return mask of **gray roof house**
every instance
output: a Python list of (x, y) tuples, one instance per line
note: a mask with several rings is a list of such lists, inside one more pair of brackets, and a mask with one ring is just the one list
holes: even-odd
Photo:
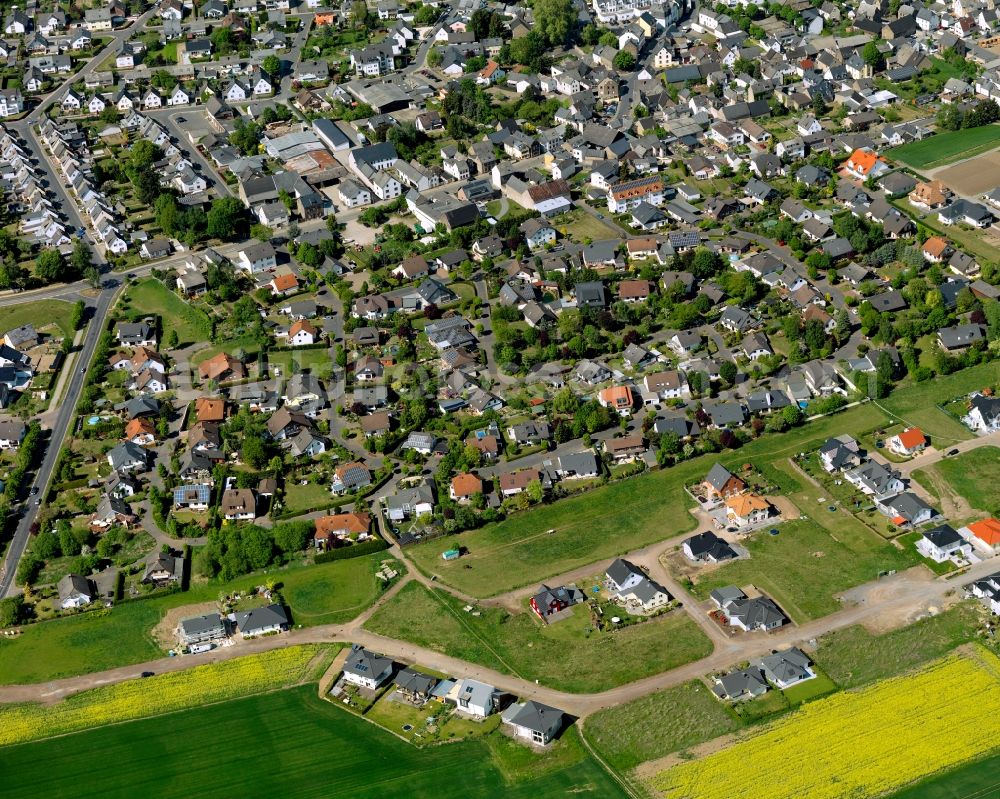
[(352, 649), (344, 665), (344, 680), (357, 686), (374, 690), (386, 681), (391, 676), (394, 665), (391, 659), (356, 645)]
[(131, 471), (142, 471), (146, 469), (148, 462), (147, 458), (148, 454), (144, 448), (130, 441), (125, 441), (108, 452), (107, 459), (113, 470), (126, 472)]
[(764, 694), (768, 689), (767, 684), (763, 678), (759, 669), (751, 668), (732, 672), (716, 678), (715, 683), (711, 688), (718, 698), (735, 701), (748, 700)]
[(289, 625), (289, 619), (283, 607), (277, 603), (236, 613), (233, 617), (237, 627), (245, 638), (286, 630)]
[(522, 704), (514, 704), (508, 707), (501, 715), (502, 722), (510, 726), (515, 736), (529, 741), (538, 745), (545, 745), (551, 742), (562, 727), (564, 715), (562, 711), (532, 700), (528, 700)]
[(799, 649), (794, 647), (787, 650), (775, 653), (763, 658), (756, 663), (765, 678), (779, 688), (783, 689), (816, 676), (815, 672), (809, 668), (811, 664), (810, 658)]
[(59, 582), (57, 586), (61, 608), (65, 609), (78, 608), (88, 604), (96, 598), (96, 592), (90, 580), (78, 574), (71, 573), (64, 576)]
[(185, 644), (194, 645), (208, 643), (224, 639), (227, 634), (226, 622), (219, 613), (211, 613), (182, 620), (178, 627), (178, 632), (181, 639)]

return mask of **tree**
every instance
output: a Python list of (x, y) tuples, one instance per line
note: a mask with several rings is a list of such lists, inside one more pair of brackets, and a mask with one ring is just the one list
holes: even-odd
[(623, 50), (617, 53), (613, 59), (613, 66), (620, 71), (631, 71), (636, 66), (636, 59), (629, 51)]
[(863, 47), (861, 55), (864, 62), (874, 70), (879, 71), (883, 70), (886, 65), (885, 58), (878, 46), (877, 41), (870, 41)]
[(783, 419), (788, 425), (793, 427), (799, 425), (803, 419), (803, 413), (797, 405), (789, 405), (782, 409), (781, 415)]
[(258, 435), (244, 435), (241, 444), (241, 456), (245, 464), (254, 469), (262, 469), (268, 461), (269, 457), (269, 453), (266, 445), (262, 437)]
[(443, 62), (443, 56), (439, 48), (435, 47), (431, 47), (427, 54), (426, 60), (429, 67), (436, 68)]
[(550, 45), (561, 45), (567, 42), (572, 31), (576, 18), (572, 0), (536, 0), (533, 7), (534, 13), (535, 27)]
[(273, 79), (279, 78), (281, 71), (281, 61), (279, 57), (273, 54), (265, 57), (261, 63), (261, 68)]
[(85, 307), (83, 300), (78, 300), (75, 304), (72, 311), (70, 321), (70, 326), (75, 330), (82, 329)]
[(273, 236), (273, 230), (269, 227), (261, 223), (257, 223), (251, 226), (250, 231), (251, 237), (263, 242), (270, 241)]
[(94, 288), (98, 288), (101, 283), (101, 279), (100, 272), (97, 266), (93, 265), (89, 265), (83, 272), (83, 278)]
[(719, 368), (719, 373), (720, 377), (727, 385), (732, 386), (735, 382), (737, 374), (737, 368), (735, 363), (727, 360), (722, 362)]
[(365, 0), (356, 0), (351, 4), (350, 19), (352, 24), (355, 28), (367, 26), (368, 20), (369, 10)]
[(179, 343), (179, 337), (176, 329), (172, 328), (165, 337), (164, 344), (168, 351), (177, 347)]
[(593, 46), (599, 43), (602, 34), (599, 29), (592, 23), (588, 23), (581, 29), (581, 41), (586, 45)]
[(74, 244), (72, 252), (70, 256), (70, 262), (75, 272), (81, 275), (92, 263), (92, 255), (89, 247), (83, 239), (78, 239)]
[(35, 273), (42, 280), (47, 283), (58, 282), (64, 280), (67, 276), (67, 266), (64, 258), (58, 250), (54, 249), (46, 249), (41, 252), (36, 260)]
[(207, 215), (207, 232), (209, 237), (225, 240), (232, 240), (242, 237), (242, 231), (246, 228), (245, 208), (241, 201), (234, 197), (215, 198)]
[(27, 616), (27, 608), (23, 596), (13, 596), (0, 601), (0, 628), (6, 628), (14, 626), (24, 621)]

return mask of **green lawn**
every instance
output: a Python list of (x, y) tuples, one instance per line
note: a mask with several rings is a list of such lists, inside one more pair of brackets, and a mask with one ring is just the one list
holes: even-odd
[(982, 364), (945, 376), (939, 376), (930, 381), (911, 385), (898, 389), (880, 403), (888, 412), (896, 416), (899, 421), (918, 426), (933, 439), (937, 437), (941, 439), (936, 446), (946, 447), (957, 440), (965, 440), (972, 437), (972, 433), (957, 419), (937, 406), (997, 382), (997, 369), (995, 364)]
[(888, 799), (1000, 799), (1000, 754), (992, 757), (967, 764), (955, 770), (922, 781), (893, 795)]
[(815, 659), (829, 677), (842, 688), (853, 688), (895, 675), (942, 656), (974, 637), (978, 614), (977, 606), (965, 602), (936, 616), (921, 620), (911, 625), (879, 635), (872, 634), (862, 627), (856, 626), (833, 632), (821, 637)]
[[(594, 216), (581, 209), (577, 208), (566, 213), (558, 215), (550, 220), (561, 238), (569, 238), (581, 243), (588, 239), (597, 241), (621, 237), (621, 231), (606, 221), (599, 220)], [(606, 209), (597, 213), (602, 213), (607, 217)]]
[(308, 370), (320, 376), (328, 375), (334, 365), (327, 349), (302, 349), (293, 351), (269, 352), (267, 356), (268, 365), (272, 372), (277, 368), (281, 369), (283, 377), (301, 371)]
[[(762, 530), (745, 542), (751, 558), (732, 561), (708, 573), (693, 587), (693, 594), (706, 600), (712, 589), (729, 584), (740, 586), (753, 584), (772, 597), (798, 623), (833, 613), (840, 607), (834, 595), (853, 586), (876, 579), (881, 571), (904, 569), (921, 561), (921, 557), (911, 548), (901, 550), (886, 541), (843, 509), (829, 511), (829, 501), (817, 502), (827, 495), (802, 478), (798, 478), (799, 488), (788, 495), (806, 518), (787, 522), (779, 526), (779, 535), (773, 537)], [(788, 461), (774, 463), (775, 468), (795, 480)]]
[(25, 303), (7, 306), (0, 309), (0, 330), (5, 331), (29, 323), (34, 324), (37, 330), (43, 331), (51, 325), (55, 325), (63, 336), (73, 337), (74, 333), (70, 325), (70, 319), (74, 304), (59, 300), (38, 300)]
[(204, 311), (191, 305), (169, 290), (159, 281), (154, 278), (148, 278), (138, 282), (128, 289), (127, 296), (131, 310), (140, 314), (155, 314), (161, 317), (164, 337), (172, 330), (176, 330), (181, 345), (189, 344), (201, 341), (208, 341), (211, 335), (211, 323)]
[[(502, 522), (460, 535), (458, 539), (447, 537), (409, 548), (407, 552), (420, 569), (473, 596), (492, 596), (606, 558), (694, 530), (694, 520), (686, 511), (694, 503), (684, 492), (683, 485), (703, 478), (719, 456), (702, 456), (669, 469), (654, 471), (514, 516)], [(783, 434), (769, 434), (720, 459), (727, 461), (744, 461), (765, 463), (813, 448), (832, 436), (848, 431), (863, 432), (886, 422), (883, 413), (868, 403)], [(443, 562), (441, 553), (458, 545), (468, 548), (468, 554), (453, 562)]]
[(328, 483), (309, 483), (302, 485), (297, 481), (290, 484), (286, 484), (284, 500), (285, 507), (284, 511), (290, 513), (302, 513), (331, 504), (335, 500)]
[(571, 618), (546, 626), (528, 613), (511, 614), (499, 608), (482, 609), (479, 617), (463, 611), (464, 603), (442, 591), (432, 591), (412, 582), (382, 607), (365, 623), (365, 629), (394, 638), (401, 639), (563, 690), (575, 692), (595, 692), (640, 679), (710, 654), (713, 645), (690, 618), (679, 612), (608, 633), (590, 632), (590, 615), (587, 606), (576, 607)]
[[(152, 660), (165, 654), (149, 634), (168, 610), (179, 606), (215, 600), (222, 591), (244, 590), (262, 582), (264, 578), (258, 575), (240, 578), (229, 584), (210, 582), (193, 586), (190, 591), (152, 599), (120, 603), (110, 611), (100, 610), (60, 619), (24, 626), (22, 634), (15, 639), (0, 638), (0, 684), (35, 683)], [(269, 575), (278, 582), (291, 609), (294, 623), (306, 625), (344, 622), (356, 616), (373, 602), (381, 591), (373, 571), (385, 555), (379, 554), (301, 568), (270, 571)]]
[(244, 336), (246, 337), (231, 338), (220, 344), (201, 349), (191, 357), (191, 363), (196, 366), (222, 352), (234, 355), (238, 350), (242, 350), (247, 360), (256, 358), (260, 348), (257, 340), (252, 336)]
[(622, 770), (631, 769), (646, 761), (662, 757), (736, 730), (742, 723), (726, 704), (719, 701), (701, 681), (694, 681), (649, 695), (620, 706), (600, 711), (586, 720), (585, 735), (612, 767)]
[(932, 470), (942, 477), (954, 493), (964, 498), (974, 508), (992, 515), (1000, 515), (1000, 492), (996, 489), (1000, 482), (1000, 448), (993, 446), (985, 446), (961, 454), (952, 458), (946, 458), (929, 467), (926, 471)]
[[(460, 799), (502, 796), (506, 799), (544, 799), (579, 794), (610, 799), (624, 796), (616, 783), (573, 742), (574, 730), (569, 730), (554, 751), (551, 766), (546, 752), (525, 768), (525, 755), (503, 757), (504, 744), (498, 744), (498, 755), (486, 741), (471, 741), (419, 750), (316, 696), (316, 686), (304, 687), (213, 705), (164, 717), (117, 725), (46, 741), (7, 748), (2, 753), (5, 799), (79, 795), (84, 784), (86, 795), (112, 798), (154, 795), (160, 798), (201, 796), (354, 797), (358, 799)], [(95, 754), (106, 766), (95, 769)], [(164, 763), (180, 764), (164, 773)]]
[(938, 133), (923, 140), (911, 142), (887, 151), (887, 155), (894, 160), (901, 161), (916, 169), (921, 169), (940, 166), (977, 155), (992, 149), (1000, 144), (1000, 125), (987, 125), (981, 127)]
[(335, 561), (289, 572), (284, 576), (278, 577), (283, 586), (281, 592), (292, 613), (293, 622), (297, 625), (307, 626), (343, 623), (355, 617), (370, 606), (381, 593), (380, 580), (374, 576), (381, 562), (385, 558), (385, 552), (376, 555)]

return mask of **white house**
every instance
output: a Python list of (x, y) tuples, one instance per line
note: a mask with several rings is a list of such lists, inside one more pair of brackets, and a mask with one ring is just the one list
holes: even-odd
[(916, 549), (923, 555), (939, 563), (951, 560), (956, 562), (967, 561), (972, 552), (972, 545), (950, 526), (945, 524), (924, 533), (916, 543)]
[(354, 646), (351, 651), (344, 665), (343, 676), (344, 681), (352, 685), (372, 690), (376, 690), (390, 678), (393, 670), (393, 661), (380, 654), (371, 652), (360, 646)]
[(497, 689), (491, 685), (467, 678), (463, 678), (448, 693), (446, 698), (452, 702), (461, 713), (480, 719), (486, 718), (494, 712), (498, 695)]

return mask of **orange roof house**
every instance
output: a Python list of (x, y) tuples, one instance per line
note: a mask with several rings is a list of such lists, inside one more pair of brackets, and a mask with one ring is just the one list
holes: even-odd
[(319, 12), (314, 15), (314, 26), (319, 27), (334, 24), (336, 17), (335, 13), (331, 12)]
[(763, 497), (748, 493), (730, 497), (725, 500), (727, 511), (727, 519), (739, 525), (753, 524), (763, 520), (769, 516), (771, 506)]
[(243, 364), (237, 359), (232, 357), (226, 353), (220, 353), (203, 362), (199, 367), (199, 372), (203, 380), (217, 380), (221, 378), (243, 379), (246, 375)]
[(452, 479), (450, 489), (450, 495), (452, 499), (457, 501), (470, 499), (474, 494), (483, 494), (483, 482), (479, 477), (471, 473), (463, 473), (457, 475)]
[(150, 443), (155, 440), (155, 426), (151, 419), (143, 417), (136, 417), (131, 420), (126, 427), (124, 437), (126, 440), (141, 444), (146, 443)]
[(985, 543), (991, 546), (995, 546), (1000, 545), (1000, 521), (994, 518), (990, 518), (967, 525), (969, 530), (978, 538)]
[(329, 546), (331, 541), (336, 538), (353, 537), (368, 533), (371, 525), (371, 515), (367, 513), (342, 513), (317, 518), (315, 524), (314, 542), (317, 548), (324, 548)]
[(910, 204), (929, 209), (936, 208), (946, 203), (951, 193), (940, 180), (934, 180), (927, 182), (918, 182), (909, 195)]
[(925, 241), (922, 248), (922, 253), (927, 260), (934, 262), (939, 262), (945, 258), (950, 246), (947, 240), (939, 236), (932, 236)]
[(887, 161), (872, 151), (859, 148), (855, 150), (844, 164), (844, 168), (852, 175), (863, 180), (881, 173), (889, 169), (889, 165)]
[(281, 295), (298, 289), (298, 281), (295, 275), (291, 273), (278, 274), (271, 280), (269, 284), (274, 295)]
[(225, 401), (221, 398), (200, 397), (196, 401), (195, 405), (196, 411), (196, 415), (198, 422), (222, 422), (225, 418)]
[(622, 415), (628, 415), (631, 411), (633, 404), (633, 397), (629, 386), (612, 386), (601, 391), (598, 396), (599, 401), (602, 406), (610, 408)]
[(886, 443), (890, 450), (902, 455), (911, 455), (922, 450), (927, 445), (927, 439), (920, 429), (916, 427), (912, 427), (904, 430), (898, 434), (889, 438)]
[(289, 330), (289, 338), (293, 338), (298, 332), (305, 332), (315, 337), (319, 331), (317, 327), (311, 323), (305, 320), (299, 320), (292, 324)]

